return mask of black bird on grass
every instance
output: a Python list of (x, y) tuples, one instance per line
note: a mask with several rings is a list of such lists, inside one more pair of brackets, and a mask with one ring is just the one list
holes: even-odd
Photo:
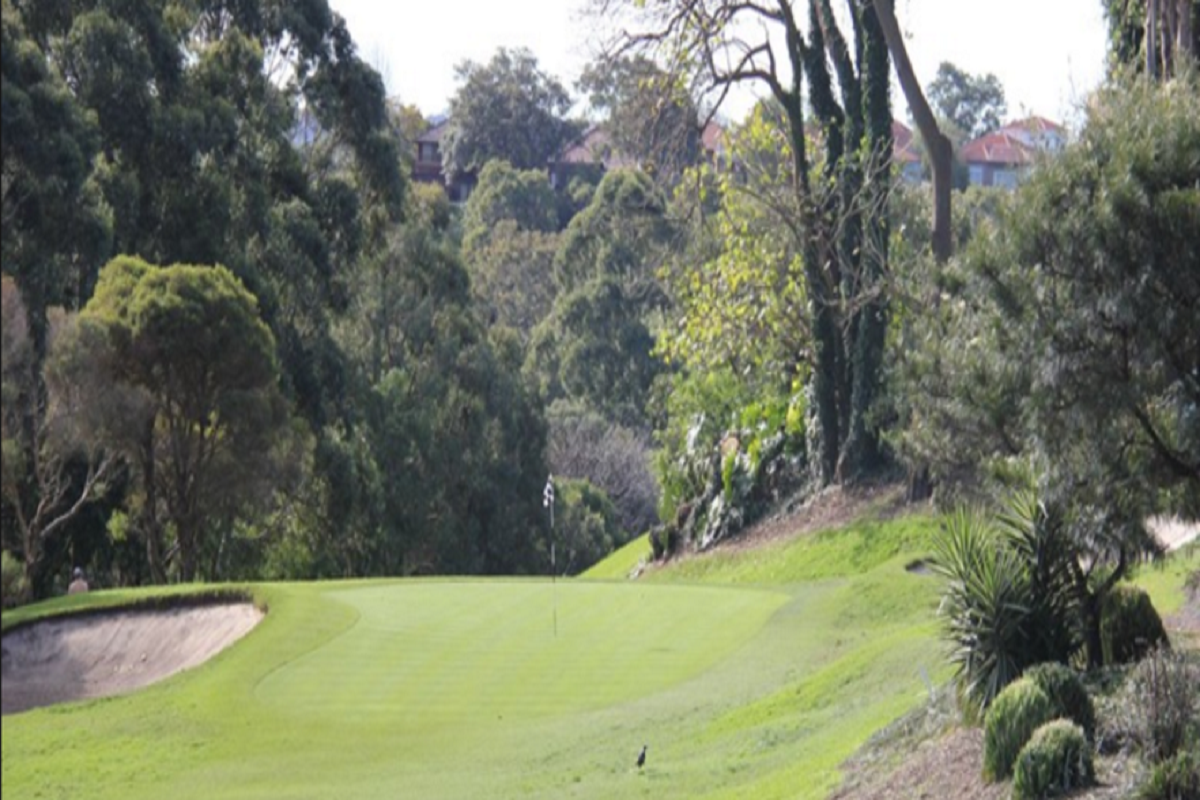
[(644, 765), (646, 760), (646, 756), (647, 746), (644, 744), (637, 758), (636, 764), (638, 768), (642, 768)]

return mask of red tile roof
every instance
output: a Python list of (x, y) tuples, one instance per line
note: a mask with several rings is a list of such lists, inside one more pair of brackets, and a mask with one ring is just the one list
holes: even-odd
[(1008, 132), (1019, 130), (1034, 134), (1048, 132), (1054, 132), (1064, 136), (1067, 130), (1061, 125), (1045, 118), (1038, 116), (1032, 116), (1025, 119), (1015, 121), (1001, 127), (998, 132)]
[(969, 164), (976, 163), (1011, 165), (1023, 165), (1032, 163), (1036, 150), (1009, 133), (997, 131), (969, 142), (961, 149), (960, 156), (963, 161)]

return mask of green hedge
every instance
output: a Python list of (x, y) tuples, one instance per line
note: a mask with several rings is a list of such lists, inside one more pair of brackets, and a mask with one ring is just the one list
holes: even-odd
[(1059, 663), (1047, 662), (1030, 668), (1023, 674), (1044, 691), (1056, 707), (1055, 716), (1070, 719), (1082, 728), (1089, 742), (1095, 742), (1095, 714), (1094, 705), (1078, 674), (1071, 668)]
[(1133, 585), (1118, 585), (1104, 597), (1101, 613), (1101, 642), (1104, 661), (1106, 665), (1133, 663), (1140, 660), (1159, 644), (1169, 644), (1161, 618), (1154, 608), (1148, 594), (1143, 590)]
[(1090, 785), (1094, 780), (1094, 767), (1091, 747), (1081, 727), (1065, 719), (1058, 719), (1040, 726), (1018, 755), (1014, 769), (1013, 800), (1039, 800), (1058, 796), (1077, 788)]
[(1010, 775), (1018, 755), (1037, 728), (1055, 717), (1055, 705), (1044, 691), (1030, 679), (1022, 678), (1010, 684), (998, 695), (989, 708), (985, 718), (983, 773), (985, 780), (992, 781), (1004, 779)]

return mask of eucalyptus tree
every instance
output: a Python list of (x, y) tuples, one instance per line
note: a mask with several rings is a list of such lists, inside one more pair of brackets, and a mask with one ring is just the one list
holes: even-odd
[(487, 64), (465, 61), (456, 68), (459, 88), (450, 102), (450, 120), (443, 146), (443, 169), (451, 177), (477, 172), (491, 159), (504, 159), (518, 169), (540, 169), (581, 131), (581, 125), (566, 118), (573, 100), (558, 80), (541, 69), (536, 58), (529, 50), (500, 48)]
[(137, 471), (138, 533), (145, 539), (151, 573), (160, 581), (166, 578), (168, 567), (184, 582), (199, 577), (199, 555), (222, 521), (251, 515), (253, 507), (269, 494), (277, 469), (273, 463), (289, 414), (278, 385), (279, 373), (273, 337), (259, 316), (256, 300), (235, 276), (223, 267), (176, 265), (160, 268), (133, 257), (117, 257), (102, 269), (95, 294), (80, 314), (80, 331), (65, 357), (100, 374), (103, 385), (130, 398), (127, 403), (108, 403), (88, 434), (96, 441), (122, 452)]
[[(800, 355), (810, 372), (812, 459), (816, 481), (851, 480), (878, 467), (882, 457), (878, 427), (870, 415), (881, 388), (881, 363), (889, 308), (884, 283), (888, 266), (888, 222), (882, 210), (890, 184), (891, 124), (888, 47), (873, 5), (851, 1), (839, 19), (829, 0), (810, 0), (806, 15), (789, 2), (748, 3), (725, 0), (678, 0), (649, 4), (599, 0), (599, 9), (620, 16), (623, 28), (612, 45), (615, 53), (646, 52), (658, 55), (663, 63), (689, 65), (704, 79), (713, 105), (718, 107), (734, 86), (748, 82), (762, 85), (782, 109), (790, 156), (791, 190), (796, 198), (796, 219), (787, 221), (797, 229), (808, 307), (803, 324), (810, 328), (811, 345)], [(841, 29), (849, 24), (849, 38)]]

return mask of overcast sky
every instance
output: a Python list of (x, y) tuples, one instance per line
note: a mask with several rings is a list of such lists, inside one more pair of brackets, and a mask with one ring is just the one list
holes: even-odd
[[(1078, 104), (1103, 78), (1105, 28), (1100, 0), (896, 0), (897, 17), (908, 36), (908, 48), (920, 81), (928, 83), (941, 61), (949, 61), (972, 74), (996, 73), (1005, 88), (1011, 118), (1034, 113), (1066, 122), (1076, 120)], [(332, 7), (344, 16), (363, 57), (383, 72), (390, 94), (417, 105), (426, 115), (444, 111), (455, 89), (454, 66), (465, 59), (486, 63), (498, 47), (526, 47), (533, 51), (543, 69), (559, 78), (572, 92), (576, 78), (595, 50), (593, 25), (579, 15), (580, 0), (426, 0), (395, 2), (372, 0), (331, 0)], [(752, 99), (744, 98), (727, 110), (727, 116), (738, 118)], [(898, 118), (907, 118), (906, 107), (897, 88), (894, 95)]]

